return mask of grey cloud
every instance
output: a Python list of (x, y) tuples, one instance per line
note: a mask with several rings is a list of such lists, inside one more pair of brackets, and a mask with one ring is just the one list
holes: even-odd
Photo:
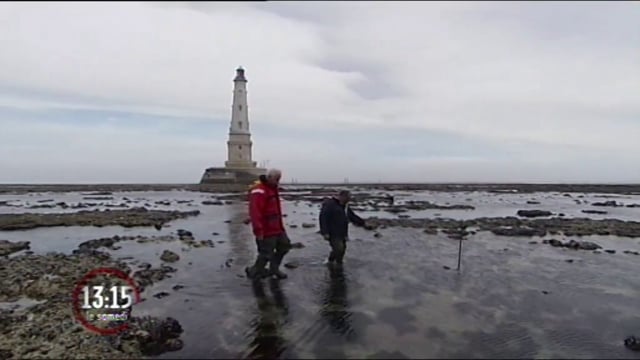
[(362, 75), (362, 79), (354, 81), (348, 85), (351, 90), (355, 92), (362, 98), (366, 100), (376, 100), (390, 98), (401, 97), (408, 94), (396, 84), (398, 83), (387, 78), (390, 75), (383, 65), (371, 62), (357, 61), (351, 61), (337, 57), (333, 58), (327, 56), (326, 58), (317, 62), (318, 67), (331, 71), (349, 73), (356, 73)]
[[(229, 119), (233, 71), (237, 65), (245, 66), (249, 80), (249, 106), (251, 123), (283, 129), (281, 135), (255, 133), (255, 158), (269, 158), (300, 178), (323, 178), (337, 157), (341, 163), (335, 170), (337, 178), (384, 178), (387, 166), (406, 178), (445, 181), (501, 181), (545, 179), (640, 179), (633, 154), (640, 153), (639, 95), (640, 69), (638, 65), (640, 8), (634, 3), (484, 2), (266, 2), (262, 3), (190, 3), (0, 4), (0, 47), (5, 50), (0, 58), (0, 106), (25, 108), (36, 107), (54, 118), (60, 114), (48, 108), (81, 108), (175, 116), (156, 125), (164, 130), (151, 134), (120, 124), (105, 123), (104, 127), (65, 127), (39, 130), (18, 114), (12, 122), (0, 117), (2, 129), (12, 127), (13, 138), (24, 139), (24, 146), (0, 144), (3, 153), (20, 153), (20, 157), (0, 160), (0, 168), (45, 166), (36, 156), (44, 152), (69, 165), (69, 173), (78, 178), (91, 178), (98, 167), (115, 172), (116, 156), (157, 151), (159, 159), (177, 159), (176, 150), (197, 159), (174, 168), (186, 179), (198, 179), (201, 168), (223, 161), (226, 133), (212, 134), (210, 144), (183, 134), (175, 139), (162, 134), (193, 125), (192, 118)], [(343, 152), (325, 151), (333, 141), (332, 135), (348, 127), (362, 132), (389, 131), (389, 141), (409, 140), (410, 150), (399, 145), (385, 147), (395, 156), (379, 157), (373, 136), (354, 136), (343, 141), (353, 150), (353, 159), (342, 161)], [(145, 159), (137, 155), (127, 157), (130, 178), (145, 179), (151, 169), (137, 170), (134, 164)], [(82, 160), (82, 146), (95, 144), (92, 166), (88, 161), (73, 171), (73, 162)], [(114, 142), (105, 134), (118, 139), (121, 152), (100, 152)], [(442, 149), (419, 145), (416, 134), (425, 134), (424, 141)], [(34, 170), (24, 169), (10, 176), (30, 177)], [(56, 148), (59, 143), (74, 144), (71, 151)], [(313, 138), (320, 128), (329, 133), (323, 139)], [(355, 168), (348, 163), (362, 159)]]

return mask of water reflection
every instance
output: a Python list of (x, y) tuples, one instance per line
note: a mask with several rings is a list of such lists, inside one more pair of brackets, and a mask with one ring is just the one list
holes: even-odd
[(243, 203), (234, 203), (229, 206), (229, 210), (230, 218), (228, 224), (228, 235), (230, 244), (230, 253), (229, 257), (237, 260), (238, 265), (243, 265), (252, 261), (253, 251), (255, 243), (250, 227), (245, 224), (245, 220), (248, 219), (248, 214), (247, 205)]
[(351, 323), (351, 312), (348, 311), (349, 307), (347, 288), (347, 277), (342, 267), (329, 267), (329, 279), (326, 290), (323, 295), (322, 305), (320, 312), (321, 317), (327, 321), (333, 331), (338, 334), (343, 336), (350, 337), (355, 334)]
[(288, 313), (288, 303), (280, 285), (280, 280), (269, 279), (268, 282), (272, 297), (268, 296), (265, 290), (265, 286), (263, 281), (253, 281), (252, 286), (253, 294), (257, 303), (258, 313), (256, 317), (251, 324), (254, 329), (253, 334), (254, 338), (249, 345), (249, 350), (245, 358), (254, 359), (278, 359), (287, 347), (287, 341), (284, 337), (282, 327), (286, 320)]

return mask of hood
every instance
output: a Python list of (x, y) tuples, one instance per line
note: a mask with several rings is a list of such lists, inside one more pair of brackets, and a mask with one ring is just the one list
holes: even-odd
[(266, 184), (267, 180), (266, 175), (260, 175), (258, 179), (259, 180), (255, 180), (250, 186), (249, 184), (249, 191), (261, 184)]

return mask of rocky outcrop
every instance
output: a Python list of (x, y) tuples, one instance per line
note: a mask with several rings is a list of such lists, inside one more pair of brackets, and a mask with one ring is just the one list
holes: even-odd
[(598, 214), (603, 215), (608, 213), (607, 211), (599, 210), (583, 210), (580, 212), (587, 214)]
[(635, 351), (640, 351), (640, 338), (638, 338), (634, 336), (630, 336), (624, 340), (624, 345), (629, 349)]
[(175, 241), (176, 238), (169, 236), (154, 236), (150, 237), (140, 236), (119, 236), (117, 235), (112, 237), (95, 239), (89, 240), (79, 244), (78, 249), (74, 250), (74, 254), (79, 254), (84, 253), (89, 254), (93, 253), (93, 251), (103, 247), (109, 249), (114, 250), (118, 249), (115, 244), (122, 241), (135, 241), (139, 243), (146, 243), (153, 242), (155, 243), (171, 241)]
[(162, 261), (167, 262), (175, 262), (179, 260), (180, 259), (179, 255), (169, 250), (164, 250), (161, 256), (160, 257)]
[(436, 229), (442, 230), (446, 229), (469, 228), (475, 227), (482, 231), (490, 231), (497, 235), (508, 236), (543, 236), (562, 233), (566, 236), (611, 235), (625, 237), (640, 237), (640, 222), (611, 219), (567, 218), (557, 217), (537, 219), (525, 219), (517, 217), (500, 217), (496, 218), (479, 218), (467, 220), (461, 220), (442, 218), (425, 218), (393, 219), (371, 218), (366, 220), (369, 225), (378, 228), (389, 226)]
[(611, 200), (609, 201), (592, 203), (592, 206), (609, 207), (621, 207), (625, 205), (615, 202), (617, 201)]
[(145, 355), (152, 355), (181, 348), (183, 343), (179, 338), (182, 331), (179, 323), (173, 319), (139, 318), (133, 314), (127, 332), (116, 336), (103, 337), (91, 335), (69, 315), (70, 303), (69, 293), (79, 279), (92, 270), (99, 267), (116, 268), (128, 273), (129, 269), (127, 265), (113, 260), (107, 256), (100, 257), (84, 254), (68, 255), (54, 253), (45, 255), (21, 255), (6, 259), (0, 259), (0, 302), (12, 302), (25, 297), (37, 300), (36, 304), (27, 308), (9, 309), (0, 309), (0, 359), (21, 358), (67, 358), (72, 353), (74, 357), (89, 358), (110, 358), (137, 359)]
[(553, 215), (553, 213), (549, 211), (541, 210), (519, 210), (517, 213), (518, 216), (531, 218), (534, 217), (547, 217)]
[(15, 214), (0, 214), (0, 230), (23, 230), (41, 227), (70, 226), (102, 226), (119, 225), (125, 227), (132, 227), (153, 226), (157, 224), (162, 224), (174, 220), (191, 216), (196, 216), (200, 214), (199, 210), (185, 212), (173, 211), (149, 210), (145, 208), (135, 208), (125, 210), (83, 211), (72, 213), (63, 213), (57, 214), (53, 213), (37, 214), (33, 213)]
[(582, 241), (571, 240), (564, 243), (559, 240), (555, 239), (550, 239), (546, 240), (542, 240), (544, 244), (548, 244), (554, 247), (562, 247), (577, 250), (590, 250), (592, 251), (603, 248), (597, 244), (592, 242)]
[(30, 242), (26, 241), (20, 242), (13, 242), (6, 240), (0, 240), (0, 256), (5, 256), (19, 251), (26, 250), (30, 248)]
[(184, 343), (179, 338), (183, 330), (178, 321), (170, 317), (161, 320), (153, 317), (146, 316), (139, 318), (134, 318), (131, 322), (132, 329), (121, 335), (121, 339), (125, 340), (133, 340), (135, 344), (140, 350), (143, 355), (150, 356), (155, 356), (167, 352), (176, 351), (182, 349)]

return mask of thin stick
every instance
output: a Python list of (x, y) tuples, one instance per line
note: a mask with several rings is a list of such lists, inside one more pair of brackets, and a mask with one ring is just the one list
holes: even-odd
[(458, 263), (457, 267), (457, 271), (461, 270), (460, 269), (461, 259), (462, 241), (462, 238), (460, 238), (459, 243)]

